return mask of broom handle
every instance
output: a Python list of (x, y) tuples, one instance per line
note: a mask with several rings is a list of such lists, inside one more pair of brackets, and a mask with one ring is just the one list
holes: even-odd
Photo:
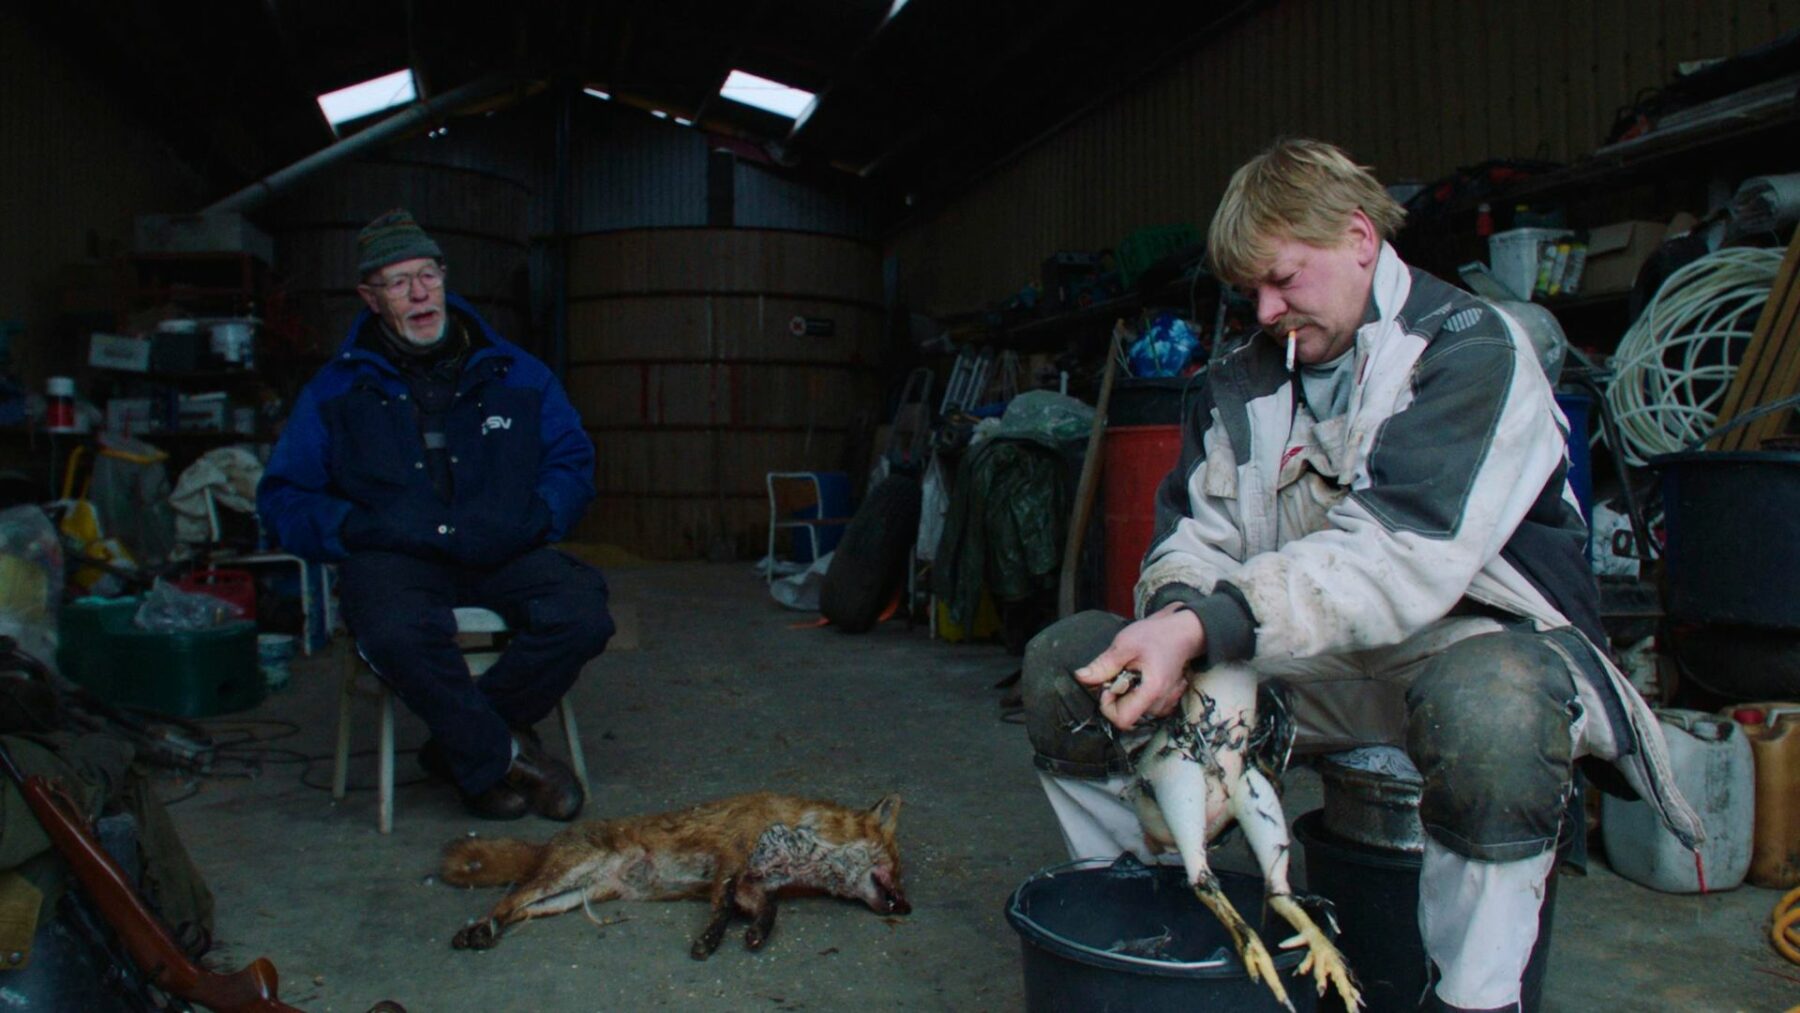
[(1075, 611), (1076, 579), (1087, 526), (1098, 482), (1103, 453), (1102, 448), (1108, 408), (1118, 361), (1118, 349), (1125, 327), (1123, 319), (1117, 321), (1107, 345), (1107, 356), (1093, 422), (1084, 456), (1070, 525), (1066, 538), (1059, 583), (1058, 617), (1067, 617)]

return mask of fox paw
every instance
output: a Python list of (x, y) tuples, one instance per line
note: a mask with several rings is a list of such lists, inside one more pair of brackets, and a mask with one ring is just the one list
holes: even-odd
[(723, 934), (723, 926), (717, 930), (709, 929), (694, 939), (690, 949), (690, 955), (692, 959), (700, 961), (706, 960), (716, 951), (722, 940)]
[(743, 939), (746, 949), (754, 951), (759, 950), (768, 942), (768, 934), (754, 925), (745, 931)]
[(499, 936), (498, 924), (492, 919), (484, 919), (465, 926), (454, 935), (451, 941), (452, 948), (463, 949), (485, 950), (496, 946)]

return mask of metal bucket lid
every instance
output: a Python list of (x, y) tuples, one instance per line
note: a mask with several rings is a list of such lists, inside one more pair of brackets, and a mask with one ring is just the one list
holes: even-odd
[(1322, 778), (1374, 778), (1422, 786), (1422, 777), (1408, 755), (1401, 748), (1385, 745), (1376, 745), (1352, 749), (1323, 756), (1317, 762)]
[(1322, 757), (1317, 764), (1324, 788), (1323, 821), (1325, 830), (1341, 839), (1371, 847), (1409, 853), (1422, 853), (1426, 839), (1418, 810), (1423, 788), (1423, 780), (1405, 752), (1393, 747), (1375, 745)]

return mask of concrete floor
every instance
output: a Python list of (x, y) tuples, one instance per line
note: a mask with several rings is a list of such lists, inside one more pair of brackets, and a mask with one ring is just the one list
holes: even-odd
[[(1001, 913), (1009, 893), (1033, 871), (1066, 859), (1036, 784), (1022, 727), (998, 721), (996, 681), (1017, 665), (997, 644), (947, 645), (894, 621), (862, 636), (792, 626), (812, 618), (774, 605), (746, 565), (653, 564), (609, 571), (622, 634), (574, 688), (594, 792), (584, 816), (614, 816), (667, 809), (731, 793), (770, 788), (868, 805), (888, 791), (906, 798), (900, 821), (910, 917), (885, 919), (851, 903), (822, 898), (788, 901), (765, 951), (745, 952), (735, 930), (709, 962), (691, 961), (686, 948), (706, 916), (702, 903), (611, 903), (595, 913), (620, 922), (599, 929), (577, 912), (523, 925), (486, 953), (452, 951), (449, 935), (493, 904), (498, 892), (457, 890), (434, 881), (435, 858), (445, 841), (472, 832), (545, 838), (558, 826), (535, 818), (501, 826), (466, 818), (446, 787), (422, 781), (410, 754), (401, 756), (394, 833), (377, 834), (373, 754), (355, 758), (349, 797), (335, 805), (328, 794), (339, 646), (296, 664), (292, 686), (254, 711), (208, 722), (222, 741), (249, 739), (224, 751), (212, 777), (162, 786), (184, 837), (215, 892), (222, 967), (267, 954), (281, 971), (283, 999), (308, 1010), (360, 1011), (385, 998), (413, 1010), (617, 1010), (660, 1007), (709, 1010), (1022, 1009), (1019, 941)], [(1705, 897), (1660, 895), (1615, 877), (1597, 860), (1590, 876), (1561, 880), (1545, 1009), (1783, 1010), (1800, 1002), (1800, 968), (1780, 960), (1765, 941), (1769, 911), (1779, 894), (1750, 887)], [(1302, 770), (1289, 776), (1288, 817), (1317, 807), (1317, 778)], [(354, 749), (373, 747), (374, 709), (361, 705)], [(403, 713), (399, 743), (416, 748), (424, 727)], [(1254, 868), (1236, 844), (1216, 860), (1225, 868)], [(561, 735), (546, 722), (546, 742), (560, 750)]]

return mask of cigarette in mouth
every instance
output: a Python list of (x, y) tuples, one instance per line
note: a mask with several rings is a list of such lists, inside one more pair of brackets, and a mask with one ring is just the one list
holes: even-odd
[(1286, 369), (1291, 372), (1294, 370), (1296, 358), (1296, 330), (1290, 330), (1287, 335), (1286, 358)]

